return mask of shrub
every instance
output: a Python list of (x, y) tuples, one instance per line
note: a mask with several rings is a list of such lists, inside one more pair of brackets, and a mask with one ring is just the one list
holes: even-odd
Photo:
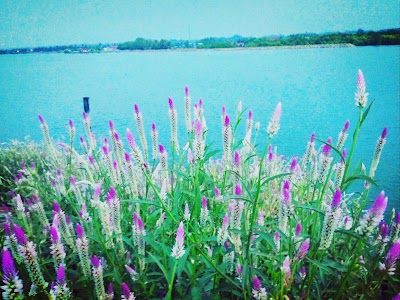
[[(203, 103), (196, 104), (192, 112), (189, 90), (185, 90), (185, 114), (188, 143), (182, 148), (178, 142), (177, 113), (173, 101), (169, 98), (171, 129), (171, 150), (158, 143), (157, 127), (153, 124), (149, 151), (139, 107), (135, 105), (135, 118), (141, 147), (128, 128), (126, 145), (110, 120), (109, 140), (97, 141), (91, 131), (89, 114), (82, 114), (87, 139), (80, 138), (81, 154), (75, 147), (75, 127), (71, 120), (69, 126), (70, 144), (53, 144), (46, 122), (38, 116), (44, 136), (44, 149), (26, 147), (22, 150), (35, 156), (24, 155), (11, 159), (15, 149), (1, 151), (11, 171), (20, 173), (10, 185), (13, 189), (9, 203), (12, 208), (4, 224), (3, 273), (5, 297), (17, 299), (21, 294), (40, 298), (46, 295), (52, 298), (144, 299), (156, 298), (177, 299), (256, 299), (389, 298), (399, 292), (398, 258), (400, 254), (400, 214), (395, 215), (386, 223), (383, 218), (388, 200), (384, 192), (372, 197), (376, 200), (370, 205), (369, 187), (375, 185), (374, 176), (387, 135), (385, 128), (378, 140), (369, 175), (360, 168), (351, 169), (351, 163), (358, 135), (371, 106), (367, 106), (367, 94), (363, 75), (359, 70), (356, 98), (359, 116), (348, 155), (345, 149), (349, 126), (347, 121), (335, 144), (331, 138), (325, 141), (312, 134), (303, 157), (286, 160), (269, 143), (279, 131), (282, 105), (278, 104), (267, 127), (268, 141), (256, 144), (260, 124), (253, 124), (252, 111), (248, 112), (245, 138), (234, 137), (234, 133), (245, 113), (239, 105), (235, 121), (223, 109), (221, 118), (223, 151), (214, 151), (206, 141), (207, 130), (203, 115)], [(17, 172), (13, 163), (21, 158), (26, 162), (41, 162), (42, 168), (22, 167)], [(351, 193), (348, 188), (356, 181), (364, 182), (363, 191)]]

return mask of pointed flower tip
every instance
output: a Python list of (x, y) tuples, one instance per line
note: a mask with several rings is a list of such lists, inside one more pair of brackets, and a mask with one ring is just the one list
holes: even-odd
[(334, 208), (338, 208), (340, 206), (341, 200), (341, 193), (340, 189), (337, 189), (334, 194), (333, 199), (331, 205)]
[(69, 119), (69, 125), (71, 128), (74, 127), (74, 123), (73, 123), (72, 119)]
[(53, 243), (57, 243), (59, 241), (59, 237), (58, 232), (56, 227), (52, 226), (50, 229), (50, 231), (51, 239)]
[(60, 265), (57, 271), (57, 282), (59, 285), (63, 285), (65, 282), (66, 275), (65, 274), (65, 269), (63, 265), (64, 264), (60, 264)]
[(225, 115), (226, 111), (226, 110), (225, 106), (222, 106), (222, 114)]
[(251, 120), (253, 116), (252, 110), (249, 110), (248, 117), (249, 120)]
[(381, 137), (383, 139), (385, 139), (387, 135), (388, 130), (387, 127), (385, 127), (382, 132)]
[(357, 83), (360, 85), (365, 83), (363, 72), (359, 69), (358, 72)]
[(124, 282), (122, 282), (122, 292), (126, 299), (129, 299), (130, 297), (131, 292), (129, 286)]
[(61, 209), (59, 205), (58, 202), (53, 202), (53, 208), (56, 213), (58, 213), (62, 210)]
[(155, 132), (156, 131), (156, 127), (155, 123), (152, 123), (152, 131)]
[(174, 104), (172, 99), (170, 98), (168, 98), (169, 105), (171, 110), (174, 109)]
[(86, 120), (88, 116), (86, 112), (84, 110), (82, 114), (84, 119)]
[(315, 132), (313, 132), (310, 138), (310, 142), (313, 143), (315, 140)]
[(189, 90), (188, 86), (185, 86), (185, 95), (188, 96), (189, 94)]
[(137, 115), (138, 114), (140, 113), (139, 108), (137, 104), (134, 104), (134, 108)]
[(242, 195), (242, 189), (240, 185), (238, 183), (235, 188), (235, 195), (240, 196)]
[(4, 277), (4, 279), (8, 277), (9, 278), (13, 278), (16, 273), (16, 271), (12, 256), (11, 252), (5, 247), (3, 247), (2, 254), (2, 266)]
[(130, 157), (129, 153), (125, 152), (125, 158), (126, 162), (130, 163), (128, 162), (130, 162)]
[(109, 126), (111, 131), (115, 130), (114, 129), (114, 125), (112, 120), (109, 120)]
[(109, 294), (109, 295), (114, 293), (113, 289), (113, 285), (110, 283), (108, 287), (107, 293)]
[(228, 115), (226, 115), (225, 118), (224, 123), (225, 127), (229, 127), (230, 123), (230, 120)]
[(91, 262), (95, 268), (98, 268), (100, 265), (100, 261), (98, 257), (96, 256), (92, 256), (91, 258)]
[(342, 150), (342, 154), (345, 160), (347, 157), (347, 151), (348, 150), (344, 149)]
[(203, 209), (207, 208), (207, 198), (204, 196), (203, 195), (202, 202), (202, 207)]
[(347, 120), (343, 128), (343, 132), (347, 132), (349, 128), (350, 123), (349, 120)]
[(83, 238), (84, 236), (84, 232), (82, 227), (78, 222), (76, 225), (76, 233), (78, 238)]
[(400, 212), (398, 212), (395, 216), (394, 220), (395, 224), (400, 224)]
[(40, 123), (44, 125), (45, 122), (44, 121), (43, 117), (40, 115), (38, 115), (38, 120), (39, 118)]
[(257, 276), (256, 274), (253, 278), (252, 283), (253, 289), (257, 291), (261, 290), (262, 286), (261, 287), (261, 283), (258, 277)]
[(22, 227), (17, 226), (19, 225), (14, 225), (14, 231), (17, 238), (19, 244), (22, 245), (26, 245), (28, 242), (26, 235)]
[(116, 198), (116, 191), (114, 187), (112, 186), (111, 185), (109, 192), (109, 194), (112, 199)]
[(159, 144), (159, 150), (162, 155), (165, 151), (165, 149), (164, 146), (161, 144)]

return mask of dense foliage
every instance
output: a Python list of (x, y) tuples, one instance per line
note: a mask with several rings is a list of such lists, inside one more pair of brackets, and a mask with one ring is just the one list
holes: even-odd
[[(134, 41), (130, 41), (119, 43), (117, 48), (120, 50), (157, 50), (183, 48), (196, 48), (201, 49), (224, 48), (247, 47), (293, 46), (308, 45), (335, 44), (350, 44), (358, 46), (400, 45), (400, 29), (391, 29), (376, 31), (365, 31), (360, 29), (356, 32), (341, 32), (317, 34), (313, 33), (298, 34), (286, 36), (282, 35), (269, 36), (257, 38), (251, 37), (244, 37), (236, 35), (230, 38), (217, 38), (211, 37), (199, 40), (167, 40), (163, 39), (159, 40), (154, 40), (142, 38), (138, 38)], [(97, 44), (95, 45), (65, 45), (46, 47), (24, 48), (6, 49), (0, 50), (0, 54), (19, 54), (43, 52), (86, 53), (97, 53), (108, 48), (111, 44)], [(90, 51), (81, 51), (86, 49)]]
[[(386, 127), (379, 137), (369, 170), (351, 165), (358, 135), (373, 103), (367, 105), (368, 94), (363, 76), (359, 70), (356, 99), (359, 116), (349, 143), (350, 123), (346, 122), (336, 141), (320, 139), (316, 132), (306, 144), (304, 156), (286, 160), (272, 143), (274, 136), (279, 133), (282, 104), (278, 104), (267, 126), (254, 123), (251, 111), (243, 111), (241, 105), (229, 115), (223, 107), (221, 118), (223, 149), (214, 149), (207, 141), (207, 130), (204, 114), (205, 107), (201, 100), (192, 107), (189, 91), (185, 90), (184, 111), (188, 141), (184, 147), (179, 147), (176, 106), (169, 98), (169, 111), (171, 126), (171, 146), (168, 151), (159, 141), (155, 123), (151, 128), (151, 143), (147, 144), (142, 115), (136, 104), (134, 114), (138, 134), (134, 136), (128, 128), (123, 140), (110, 120), (109, 138), (97, 140), (91, 129), (89, 115), (82, 113), (87, 138), (80, 137), (81, 150), (75, 148), (76, 131), (73, 121), (69, 121), (70, 144), (54, 143), (50, 136), (50, 130), (43, 117), (38, 116), (44, 137), (44, 148), (28, 147), (29, 155), (14, 156), (17, 145), (1, 150), (2, 163), (13, 165), (7, 168), (16, 173), (12, 181), (3, 181), (3, 185), (13, 189), (6, 199), (9, 211), (4, 213), (2, 263), (3, 295), (4, 299), (69, 299), (190, 299), (378, 299), (390, 299), (400, 293), (400, 238), (400, 212), (395, 213), (385, 222), (384, 215), (390, 196), (384, 193), (369, 195), (387, 136)], [(235, 133), (240, 126), (246, 126), (246, 135), (242, 138)], [(261, 141), (258, 134), (265, 127), (269, 138)], [(354, 192), (349, 189), (355, 181), (364, 183)]]

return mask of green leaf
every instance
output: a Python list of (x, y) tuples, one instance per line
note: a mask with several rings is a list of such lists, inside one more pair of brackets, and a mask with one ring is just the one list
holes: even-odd
[(165, 268), (161, 263), (159, 259), (150, 252), (148, 252), (148, 254), (150, 257), (158, 266), (163, 273), (165, 278), (169, 284), (169, 279), (167, 270)]
[(373, 100), (363, 113), (362, 116), (360, 123), (360, 127), (362, 125), (366, 118), (372, 106), (375, 101), (376, 100)]

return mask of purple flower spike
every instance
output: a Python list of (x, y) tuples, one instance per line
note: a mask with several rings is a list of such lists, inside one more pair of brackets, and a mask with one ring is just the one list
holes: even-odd
[(388, 200), (389, 199), (385, 198), (385, 194), (383, 190), (378, 196), (373, 204), (370, 208), (369, 211), (371, 215), (377, 216), (382, 215), (386, 209)]
[(139, 108), (137, 104), (135, 104), (134, 107), (136, 114), (139, 114), (140, 113)]
[(144, 230), (144, 226), (143, 221), (141, 218), (138, 218), (137, 222), (137, 226), (140, 231), (143, 231)]
[(400, 240), (399, 240), (395, 242), (389, 250), (386, 257), (386, 261), (385, 261), (387, 266), (395, 266), (398, 259), (399, 259), (400, 255)]
[(315, 140), (315, 133), (313, 132), (310, 138), (310, 142), (313, 143)]
[(59, 237), (58, 232), (56, 228), (52, 226), (50, 229), (50, 232), (52, 243), (57, 243), (59, 241)]
[(235, 188), (235, 195), (240, 196), (242, 195), (242, 189), (240, 185), (238, 183)]
[(334, 194), (333, 199), (331, 205), (332, 208), (338, 208), (340, 206), (341, 198), (341, 193), (340, 189), (337, 189)]
[(389, 233), (389, 227), (385, 222), (383, 219), (379, 225), (380, 233), (380, 234), (382, 237), (383, 238), (387, 237)]
[(109, 294), (113, 294), (114, 292), (113, 287), (114, 286), (110, 283), (108, 287), (107, 293)]
[(299, 221), (296, 225), (295, 231), (295, 235), (297, 236), (301, 235), (302, 231), (302, 226), (300, 222)]
[(207, 198), (204, 196), (203, 195), (202, 202), (202, 208), (205, 209), (207, 208)]
[(327, 141), (328, 144), (324, 144), (322, 151), (325, 156), (329, 156), (331, 153), (332, 149), (330, 145), (328, 145), (332, 143), (332, 139), (330, 136)]
[(347, 122), (346, 122), (342, 131), (345, 132), (347, 132), (349, 128), (350, 123), (348, 119)]
[(128, 162), (129, 163), (131, 159), (129, 153), (125, 152), (125, 158), (126, 162)]
[(220, 197), (221, 195), (221, 194), (220, 190), (216, 187), (214, 189), (215, 195), (216, 197)]
[(82, 239), (84, 236), (84, 232), (82, 227), (78, 222), (76, 225), (76, 233), (78, 238)]
[(394, 219), (394, 223), (396, 224), (400, 224), (400, 212), (398, 212), (395, 217)]
[(91, 258), (91, 262), (95, 268), (98, 268), (100, 265), (100, 261), (98, 257), (96, 256), (92, 256)]
[(261, 283), (258, 277), (255, 275), (253, 278), (252, 283), (253, 289), (257, 291), (261, 290), (262, 286), (261, 287)]
[(283, 190), (290, 190), (290, 182), (289, 181), (285, 181), (284, 183)]
[(189, 90), (188, 86), (185, 86), (185, 95), (188, 96), (189, 96)]
[(343, 149), (342, 154), (345, 160), (347, 157), (347, 153), (346, 149)]
[(109, 192), (110, 198), (114, 199), (115, 198), (117, 197), (115, 188), (112, 186), (111, 185)]
[(155, 132), (156, 131), (156, 127), (155, 123), (152, 123), (152, 131)]
[(38, 203), (39, 202), (39, 198), (35, 195), (32, 195), (32, 200), (34, 203)]
[(225, 118), (224, 123), (225, 127), (229, 127), (230, 123), (230, 120), (228, 115), (226, 115)]
[(116, 141), (119, 141), (120, 140), (119, 135), (117, 132), (114, 132), (114, 137)]
[(26, 169), (26, 164), (23, 162), (21, 162), (21, 169)]
[(72, 119), (69, 119), (69, 124), (70, 128), (73, 128), (74, 127), (74, 123), (73, 123)]
[(109, 152), (109, 148), (105, 145), (103, 146), (102, 147), (103, 152), (106, 156)]
[(169, 105), (171, 110), (174, 109), (174, 104), (172, 99), (170, 98), (168, 98)]
[(159, 144), (159, 150), (161, 154), (165, 152), (165, 149), (163, 145), (161, 144)]
[(31, 169), (35, 169), (35, 162), (32, 162), (31, 165)]
[(11, 228), (10, 227), (8, 223), (4, 223), (3, 226), (4, 232), (5, 230), (6, 235), (8, 235), (8, 236), (12, 234)]
[(129, 299), (130, 297), (131, 292), (129, 286), (124, 282), (122, 282), (122, 292), (126, 299)]
[(40, 115), (38, 115), (38, 118), (41, 124), (44, 125), (45, 123), (45, 122), (42, 116)]
[(114, 131), (114, 125), (112, 121), (113, 120), (109, 120), (109, 126), (111, 131)]
[(139, 218), (137, 212), (134, 212), (133, 217), (133, 222), (136, 226), (138, 223)]
[(293, 172), (294, 171), (297, 164), (297, 159), (295, 158), (293, 158), (290, 168), (291, 169), (289, 170)]
[(234, 156), (234, 165), (237, 167), (239, 167), (241, 163), (240, 155), (238, 151), (235, 151)]
[(251, 120), (253, 116), (252, 110), (249, 110), (248, 116), (248, 120), (249, 118)]
[(75, 181), (74, 177), (71, 176), (70, 178), (70, 182), (74, 187), (76, 185), (76, 181)]
[(26, 245), (28, 242), (26, 235), (23, 229), (24, 228), (19, 227), (19, 226), (14, 224), (14, 231), (17, 238), (19, 244), (22, 245)]
[(57, 272), (57, 284), (60, 286), (64, 285), (66, 281), (65, 279), (66, 277), (65, 273), (65, 269), (63, 265), (64, 264), (60, 264), (60, 265)]
[(387, 135), (388, 129), (385, 127), (382, 132), (381, 137), (383, 139), (385, 139)]
[(89, 117), (88, 116), (86, 112), (83, 112), (83, 117), (85, 120)]
[(13, 279), (15, 276), (17, 272), (16, 271), (11, 252), (5, 247), (3, 247), (2, 256), (2, 266), (4, 277), (4, 279), (9, 278), (9, 279)]
[(197, 121), (195, 125), (195, 135), (198, 140), (202, 138), (202, 132), (203, 134), (202, 125), (201, 121)]

